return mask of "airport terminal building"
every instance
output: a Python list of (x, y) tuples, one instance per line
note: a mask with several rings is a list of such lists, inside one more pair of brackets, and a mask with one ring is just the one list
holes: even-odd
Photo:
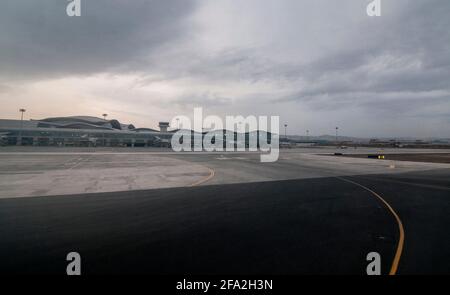
[(50, 146), (66, 146), (89, 147), (129, 147), (168, 146), (172, 135), (174, 131), (168, 131), (169, 123), (165, 122), (159, 122), (160, 130), (156, 130), (148, 128), (136, 128), (131, 124), (123, 124), (116, 120), (109, 120), (87, 116), (75, 116), (71, 117), (64, 117), (50, 118), (39, 120), (0, 120), (0, 145)]
[[(147, 128), (137, 128), (131, 124), (124, 124), (116, 120), (108, 120), (100, 118), (87, 116), (74, 116), (70, 117), (64, 117), (48, 118), (40, 120), (27, 120), (29, 121), (0, 119), (0, 146), (48, 146), (71, 147), (170, 147), (173, 134), (179, 130), (168, 130), (169, 126), (169, 122), (159, 122), (159, 130)], [(260, 140), (259, 135), (263, 131), (254, 131), (239, 135), (235, 132), (230, 133), (225, 130), (220, 130), (211, 142), (215, 143), (216, 139), (222, 141), (225, 149), (227, 143), (236, 146), (242, 146), (249, 147), (250, 138)], [(183, 130), (184, 135), (190, 134), (192, 145), (194, 144), (194, 131), (190, 130)], [(269, 144), (271, 140), (271, 132), (264, 132)], [(204, 131), (200, 136), (203, 138), (207, 132)]]

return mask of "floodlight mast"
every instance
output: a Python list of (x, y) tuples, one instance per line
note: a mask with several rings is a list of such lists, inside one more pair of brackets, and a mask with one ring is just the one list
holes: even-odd
[(23, 128), (23, 120), (24, 114), (26, 111), (26, 109), (22, 108), (18, 110), (21, 114), (21, 118), (20, 131), (19, 141), (18, 139), (17, 145), (22, 145)]

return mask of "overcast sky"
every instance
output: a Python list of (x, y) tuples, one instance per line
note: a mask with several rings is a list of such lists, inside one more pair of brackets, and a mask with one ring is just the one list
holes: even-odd
[(0, 118), (19, 118), (18, 108), (27, 108), (26, 117), (36, 119), (55, 116), (82, 115), (100, 116), (105, 112), (112, 118), (141, 127), (155, 127), (160, 120), (168, 121), (177, 115), (192, 115), (194, 106), (202, 106), (206, 114), (225, 115), (279, 115), (281, 124), (288, 123), (288, 133), (303, 135), (308, 128), (312, 135), (333, 134), (335, 126), (339, 126), (342, 135), (369, 137), (383, 136), (450, 137), (450, 0), (382, 0), (382, 17), (369, 17), (366, 13), (367, 0), (145, 0), (81, 0), (81, 17), (67, 17), (65, 0), (3, 0), (0, 5)]

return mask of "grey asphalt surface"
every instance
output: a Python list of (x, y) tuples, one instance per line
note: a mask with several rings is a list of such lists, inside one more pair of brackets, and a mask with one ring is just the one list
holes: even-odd
[[(357, 158), (326, 156), (334, 153), (337, 148), (329, 147), (282, 150), (278, 161), (271, 163), (260, 163), (260, 153), (218, 153), (179, 153), (163, 150), (147, 149), (123, 149), (119, 152), (115, 149), (86, 149), (64, 148), (24, 147), (13, 153), (10, 149), (0, 148), (0, 198), (23, 197), (33, 197), (138, 190), (187, 186), (201, 182), (207, 184), (220, 184), (243, 183), (351, 175), (374, 174), (396, 174), (406, 172), (445, 168), (450, 168), (450, 164), (408, 162), (402, 161), (381, 161), (364, 158)], [(357, 150), (351, 149), (352, 154), (356, 151), (361, 153), (376, 152), (376, 149), (358, 148)], [(203, 181), (214, 172), (214, 178)], [(390, 149), (389, 152), (398, 152), (399, 149)], [(412, 152), (422, 153), (421, 148)]]
[[(82, 255), (82, 270), (84, 274), (121, 273), (178, 274), (364, 274), (367, 263), (364, 259), (369, 251), (380, 252), (382, 259), (382, 273), (388, 273), (398, 240), (398, 229), (395, 220), (383, 204), (366, 190), (334, 177), (313, 178), (232, 184), (222, 184), (185, 188), (174, 188), (64, 196), (0, 199), (0, 273), (48, 273), (65, 274), (66, 263), (65, 259), (67, 252), (76, 251)], [(450, 178), (450, 168), (394, 174), (354, 175), (345, 177), (362, 184), (380, 194), (398, 213), (405, 227), (405, 245), (399, 267), (398, 274), (450, 273)]]

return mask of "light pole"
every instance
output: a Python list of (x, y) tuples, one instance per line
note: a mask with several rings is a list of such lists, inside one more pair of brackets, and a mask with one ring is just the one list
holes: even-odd
[(285, 139), (287, 139), (287, 129), (288, 125), (286, 124), (284, 124), (285, 130)]
[(19, 112), (21, 112), (21, 128), (23, 128), (23, 120), (24, 112), (26, 112), (26, 109), (21, 108), (20, 110), (19, 108)]
[[(104, 131), (102, 134), (103, 140), (103, 145), (105, 148), (106, 144), (106, 139)], [(105, 113), (101, 115), (103, 116), (105, 121), (106, 121), (106, 117), (109, 115)]]
[(21, 112), (21, 122), (20, 135), (18, 143), (18, 145), (22, 145), (22, 137), (23, 133), (22, 135), (23, 129), (23, 120), (24, 114), (26, 111), (26, 109), (22, 108), (18, 110), (20, 111), (18, 112)]
[(336, 131), (336, 135), (335, 140), (337, 146), (338, 138), (338, 131), (339, 127), (335, 127)]

